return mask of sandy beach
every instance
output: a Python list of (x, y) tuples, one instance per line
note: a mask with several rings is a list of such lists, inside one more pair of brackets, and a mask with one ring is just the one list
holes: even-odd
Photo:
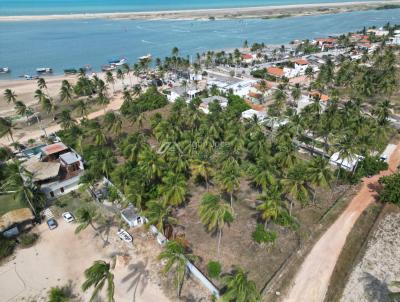
[(231, 8), (209, 9), (183, 10), (160, 11), (150, 12), (126, 12), (104, 13), (65, 14), (59, 15), (45, 15), (23, 16), (0, 16), (0, 22), (27, 21), (60, 20), (87, 19), (97, 19), (101, 18), (110, 19), (135, 19), (158, 20), (166, 19), (185, 20), (204, 20), (212, 18), (219, 19), (248, 18), (276, 18), (292, 16), (312, 15), (332, 13), (348, 12), (350, 11), (374, 9), (386, 5), (400, 5), (400, 0), (383, 0), (379, 1), (360, 1), (340, 3), (305, 4), (291, 5), (268, 6), (252, 7)]
[[(129, 245), (119, 240), (115, 234), (113, 229), (109, 239), (111, 243), (106, 246), (90, 227), (78, 235), (73, 232), (77, 224), (69, 224), (59, 219), (59, 227), (51, 232), (44, 222), (33, 229), (40, 235), (39, 240), (33, 247), (25, 249), (18, 249), (15, 255), (0, 267), (0, 282), (2, 286), (1, 301), (47, 301), (46, 296), (50, 287), (57, 286), (64, 286), (71, 279), (74, 293), (80, 295), (84, 301), (88, 301), (92, 291), (82, 294), (80, 287), (84, 280), (83, 271), (97, 260), (111, 261), (111, 256), (123, 254), (130, 255), (126, 262), (118, 261), (116, 267), (113, 271), (115, 278), (115, 300), (119, 302), (134, 301), (138, 302), (159, 301), (165, 302), (169, 301), (157, 283), (157, 270), (153, 270), (155, 264), (151, 256), (144, 255), (140, 248)], [(148, 242), (157, 250), (156, 243)]]

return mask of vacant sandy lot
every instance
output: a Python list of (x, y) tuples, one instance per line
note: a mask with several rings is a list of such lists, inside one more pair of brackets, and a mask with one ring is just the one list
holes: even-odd
[[(53, 286), (61, 286), (66, 285), (70, 279), (74, 287), (74, 294), (80, 295), (77, 301), (87, 301), (91, 291), (83, 296), (80, 290), (80, 286), (84, 280), (83, 271), (96, 260), (110, 261), (111, 256), (124, 254), (129, 256), (130, 262), (118, 261), (114, 272), (115, 278), (115, 301), (119, 302), (132, 301), (141, 302), (158, 301), (162, 302), (168, 300), (157, 284), (157, 272), (153, 267), (158, 265), (150, 255), (138, 252), (143, 248), (129, 245), (121, 241), (116, 237), (114, 228), (110, 232), (108, 245), (104, 246), (104, 242), (100, 239), (90, 227), (78, 235), (74, 234), (75, 225), (59, 220), (59, 227), (51, 232), (44, 223), (36, 227), (34, 231), (40, 234), (40, 238), (36, 245), (27, 249), (19, 249), (14, 257), (0, 267), (0, 282), (1, 286), (0, 301), (47, 301), (46, 297), (48, 289)], [(151, 243), (154, 249), (159, 249), (153, 239)]]
[(388, 297), (391, 282), (400, 280), (400, 213), (395, 214), (390, 214), (381, 221), (368, 244), (366, 252), (363, 258), (353, 271), (345, 288), (341, 301), (344, 302), (367, 302), (371, 301), (388, 302), (394, 301)]

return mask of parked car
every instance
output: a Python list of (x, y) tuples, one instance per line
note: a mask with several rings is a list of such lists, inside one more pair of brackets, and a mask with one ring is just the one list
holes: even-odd
[(66, 212), (62, 214), (63, 219), (68, 223), (70, 223), (74, 221), (75, 219), (71, 213), (70, 212)]
[(56, 228), (57, 228), (58, 225), (55, 219), (51, 218), (47, 220), (47, 224), (50, 230), (52, 230)]
[(124, 242), (129, 242), (129, 243), (133, 241), (133, 239), (131, 235), (126, 231), (122, 229), (119, 229), (117, 233), (117, 235), (121, 238), (119, 239), (126, 241)]

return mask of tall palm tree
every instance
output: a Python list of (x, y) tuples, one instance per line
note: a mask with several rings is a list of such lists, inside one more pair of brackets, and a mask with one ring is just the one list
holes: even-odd
[(159, 254), (159, 259), (166, 261), (166, 263), (163, 269), (163, 273), (166, 274), (172, 271), (175, 276), (174, 280), (177, 288), (177, 297), (179, 297), (181, 292), (187, 268), (187, 261), (194, 261), (198, 258), (186, 250), (185, 246), (181, 243), (177, 241), (168, 241), (163, 251)]
[(225, 191), (230, 195), (230, 202), (231, 208), (233, 211), (233, 195), (235, 191), (239, 188), (240, 181), (239, 180), (240, 174), (240, 170), (238, 165), (236, 161), (227, 161), (216, 175), (216, 178), (221, 188)]
[(116, 75), (117, 79), (121, 80), (123, 86), (125, 85), (124, 83), (124, 79), (125, 77), (123, 71), (120, 69), (118, 69)]
[(282, 192), (280, 186), (275, 185), (263, 192), (257, 199), (263, 202), (255, 208), (259, 211), (261, 217), (264, 221), (264, 227), (266, 228), (269, 221), (277, 219), (283, 210), (281, 204), (283, 192)]
[(40, 103), (46, 98), (46, 94), (44, 93), (42, 89), (36, 89), (35, 91), (34, 98)]
[(186, 197), (187, 191), (187, 187), (185, 178), (181, 175), (175, 173), (171, 171), (167, 175), (162, 178), (162, 182), (159, 188), (159, 192), (165, 205), (178, 206), (184, 202)]
[(261, 296), (257, 290), (255, 282), (251, 280), (249, 280), (247, 275), (242, 268), (236, 267), (233, 272), (223, 277), (222, 280), (223, 285), (226, 287), (225, 291), (221, 296), (221, 302), (257, 302), (261, 301)]
[(17, 96), (14, 91), (13, 91), (10, 89), (5, 89), (4, 94), (4, 98), (8, 104), (12, 102), (16, 102)]
[(87, 103), (83, 100), (81, 99), (76, 102), (76, 108), (79, 112), (79, 115), (82, 117), (87, 117), (88, 113), (88, 108)]
[(0, 117), (0, 138), (5, 136), (7, 135), (10, 137), (13, 144), (15, 143), (12, 130), (14, 129), (14, 127), (10, 118), (4, 117)]
[(16, 101), (15, 104), (15, 110), (17, 114), (23, 117), (28, 118), (30, 111), (29, 112), (28, 108), (24, 102), (20, 101)]
[(110, 101), (106, 94), (102, 92), (99, 92), (97, 97), (96, 101), (99, 105), (104, 106), (103, 108), (105, 114), (106, 110), (106, 106), (110, 103)]
[(330, 182), (332, 179), (332, 174), (330, 168), (329, 170), (329, 165), (328, 160), (327, 160), (320, 156), (318, 156), (313, 158), (313, 159), (308, 166), (306, 171), (307, 173), (307, 177), (310, 183), (314, 186), (313, 193), (313, 202), (315, 202), (316, 191), (316, 187), (329, 187)]
[(107, 71), (106, 74), (106, 79), (105, 79), (107, 84), (111, 84), (112, 85), (113, 93), (114, 95), (115, 91), (115, 80), (113, 75), (111, 71)]
[(284, 190), (290, 198), (289, 200), (290, 204), (289, 214), (291, 215), (292, 208), (293, 204), (293, 199), (294, 199), (303, 203), (307, 202), (309, 195), (309, 190), (307, 182), (307, 177), (305, 169), (302, 165), (298, 165), (290, 169), (288, 174), (286, 178), (282, 180), (282, 183)]
[(232, 211), (229, 206), (221, 200), (219, 196), (214, 195), (207, 193), (203, 197), (199, 209), (199, 216), (201, 221), (206, 228), (208, 232), (214, 232), (218, 233), (217, 255), (220, 256), (220, 246), (222, 235), (223, 229), (226, 224), (233, 222), (233, 215)]
[(60, 89), (60, 99), (62, 102), (71, 103), (73, 99), (73, 93), (72, 88), (68, 85), (62, 85)]
[(156, 226), (158, 230), (164, 234), (164, 226), (167, 224), (176, 224), (177, 220), (171, 216), (171, 208), (166, 206), (163, 202), (155, 201), (156, 200), (152, 200), (148, 202), (147, 203), (147, 208), (144, 212), (144, 216), (148, 219), (148, 224)]
[(76, 217), (77, 221), (79, 224), (75, 230), (75, 233), (78, 233), (85, 229), (90, 225), (95, 231), (97, 230), (93, 224), (97, 214), (94, 208), (84, 207), (78, 209), (76, 213)]
[(38, 88), (41, 89), (45, 89), (48, 95), (48, 89), (47, 84), (44, 78), (39, 78), (37, 81)]
[(127, 75), (128, 75), (129, 81), (130, 81), (130, 85), (132, 88), (132, 83), (131, 72), (130, 74), (131, 70), (131, 69), (128, 63), (124, 63), (121, 67), (123, 72)]
[(375, 115), (378, 122), (380, 126), (387, 124), (389, 116), (390, 116), (390, 110), (392, 107), (392, 106), (389, 100), (385, 100), (378, 103), (376, 108), (373, 112), (374, 116)]
[(122, 130), (122, 119), (120, 115), (114, 112), (110, 111), (106, 113), (106, 114), (104, 117), (104, 124), (107, 129), (107, 130), (111, 131), (115, 134), (120, 134)]
[(62, 111), (60, 115), (60, 123), (62, 128), (66, 130), (67, 130), (71, 129), (75, 124), (76, 126), (76, 120), (71, 117), (71, 111), (67, 109), (66, 109)]
[(54, 113), (55, 110), (55, 106), (53, 102), (50, 98), (46, 97), (42, 99), (40, 103), (41, 105), (42, 110), (44, 110), (47, 114), (51, 114)]
[(107, 289), (106, 291), (107, 295), (106, 302), (114, 302), (114, 292), (115, 288), (114, 281), (114, 276), (111, 272), (111, 265), (103, 261), (99, 260), (94, 262), (92, 266), (85, 270), (84, 274), (86, 279), (82, 285), (82, 289), (85, 293), (90, 287), (94, 287), (92, 295), (89, 302), (95, 301), (101, 291), (107, 282)]
[(200, 158), (192, 161), (191, 166), (191, 172), (193, 176), (200, 176), (204, 178), (206, 184), (206, 188), (208, 192), (209, 190), (209, 181), (210, 177), (214, 174), (214, 170), (212, 164), (209, 160)]

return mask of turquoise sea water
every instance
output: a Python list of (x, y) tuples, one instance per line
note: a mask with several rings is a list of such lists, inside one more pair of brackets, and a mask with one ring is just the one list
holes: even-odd
[(90, 64), (97, 70), (111, 58), (122, 56), (126, 57), (131, 64), (137, 61), (137, 57), (150, 53), (155, 57), (164, 57), (169, 55), (172, 48), (176, 46), (180, 49), (182, 55), (194, 55), (212, 49), (216, 49), (240, 47), (246, 39), (251, 43), (256, 42), (264, 42), (268, 44), (283, 44), (295, 39), (312, 38), (359, 30), (364, 26), (383, 25), (387, 22), (400, 24), (400, 9), (374, 11), (362, 11), (338, 14), (263, 20), (259, 19), (238, 20), (196, 21), (182, 21), (106, 20), (100, 19), (86, 20), (51, 21), (29, 22), (8, 22), (0, 23), (0, 66), (7, 66), (12, 69), (12, 73), (8, 75), (0, 75), (0, 80), (25, 74), (34, 74), (36, 67), (52, 67), (56, 74), (60, 74), (66, 68), (78, 68), (86, 64)]
[(253, 6), (278, 5), (312, 3), (335, 2), (348, 2), (353, 0), (217, 0), (158, 0), (0, 0), (0, 15), (29, 15), (52, 14), (89, 13), (109, 12), (146, 11), (171, 10), (211, 8), (238, 7)]

